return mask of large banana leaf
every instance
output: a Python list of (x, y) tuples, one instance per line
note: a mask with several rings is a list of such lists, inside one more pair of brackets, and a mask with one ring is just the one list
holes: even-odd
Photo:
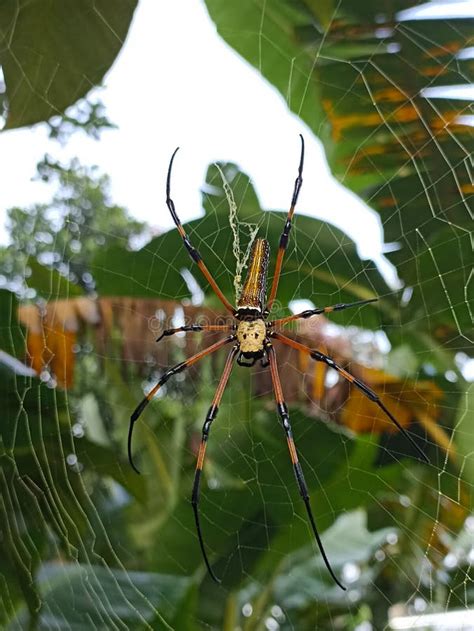
[(221, 36), (238, 52), (258, 69), (287, 99), (289, 107), (307, 123), (323, 142), (332, 171), (339, 180), (359, 194), (382, 216), (386, 242), (396, 242), (400, 248), (389, 255), (402, 280), (414, 290), (401, 319), (412, 328), (427, 329), (440, 340), (457, 337), (458, 347), (472, 337), (472, 318), (469, 310), (472, 252), (468, 232), (472, 187), (470, 161), (474, 147), (472, 129), (463, 115), (469, 113), (469, 101), (432, 98), (424, 89), (460, 84), (466, 86), (472, 82), (474, 58), (458, 54), (473, 43), (473, 19), (407, 19), (397, 12), (421, 3), (408, 0), (391, 0), (387, 2), (347, 0), (332, 2), (274, 0), (231, 3), (221, 0), (206, 0), (206, 4)]

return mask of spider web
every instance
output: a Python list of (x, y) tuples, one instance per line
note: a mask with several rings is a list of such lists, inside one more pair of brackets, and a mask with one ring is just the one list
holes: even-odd
[[(1, 541), (8, 543), (9, 561), (0, 567), (0, 608), (10, 630), (26, 628), (31, 618), (42, 628), (166, 628), (166, 619), (172, 628), (311, 629), (449, 628), (468, 628), (469, 610), (474, 607), (471, 568), (474, 557), (474, 517), (471, 504), (472, 389), (467, 386), (470, 328), (459, 318), (451, 287), (461, 279), (464, 302), (469, 309), (469, 260), (464, 268), (447, 266), (443, 253), (463, 236), (453, 229), (432, 246), (421, 223), (407, 220), (404, 207), (395, 203), (382, 220), (384, 228), (399, 224), (399, 242), (409, 243), (400, 266), (413, 268), (413, 285), (396, 295), (400, 304), (386, 334), (379, 332), (388, 321), (378, 312), (375, 326), (358, 308), (325, 328), (326, 339), (337, 339), (353, 362), (394, 374), (406, 385), (430, 380), (443, 392), (436, 424), (445, 432), (456, 455), (451, 458), (422, 424), (409, 430), (430, 455), (431, 465), (416, 463), (402, 437), (370, 431), (359, 435), (313, 406), (314, 369), (293, 355), (280, 355), (279, 369), (290, 404), (295, 438), (325, 548), (335, 570), (349, 589), (343, 594), (331, 582), (312, 539), (290, 467), (284, 436), (276, 421), (268, 377), (258, 368), (255, 375), (236, 367), (211, 434), (202, 491), (201, 514), (207, 551), (224, 583), (218, 588), (204, 577), (189, 501), (195, 458), (201, 427), (223, 366), (223, 354), (170, 381), (141, 420), (136, 443), (144, 474), (136, 481), (123, 457), (129, 413), (170, 363), (181, 361), (203, 346), (207, 338), (178, 336), (159, 351), (151, 350), (157, 332), (200, 314), (210, 319), (220, 310), (214, 301), (200, 307), (206, 287), (194, 269), (184, 264), (180, 249), (170, 257), (168, 242), (143, 248), (152, 266), (141, 276), (139, 264), (114, 268), (110, 258), (96, 265), (97, 277), (104, 271), (137, 290), (130, 300), (105, 297), (100, 307), (103, 320), (108, 306), (113, 316), (103, 331), (107, 341), (89, 330), (77, 338), (74, 388), (63, 392), (45, 370), (43, 388), (17, 363), (11, 394), (19, 407), (12, 424), (17, 452), (8, 451), (1, 468)], [(283, 304), (305, 300), (320, 307), (321, 292), (330, 305), (342, 300), (346, 286), (361, 285), (388, 300), (396, 290), (383, 285), (371, 261), (361, 265), (348, 251), (349, 237), (330, 225), (308, 233), (302, 216), (296, 215), (288, 254), (295, 266), (281, 275)], [(236, 166), (219, 164), (230, 188), (223, 195), (221, 174), (210, 169), (204, 195), (205, 216), (193, 223), (193, 234), (209, 267), (232, 297), (236, 252), (245, 252), (254, 222), (270, 237), (271, 221), (245, 210), (254, 197), (251, 182)], [(418, 184), (413, 197), (422, 195), (436, 220), (466, 232), (469, 196), (459, 183), (459, 170), (469, 168), (469, 146), (461, 146), (462, 160), (437, 146), (454, 181), (452, 205), (461, 204), (464, 215), (455, 223), (439, 212), (435, 183), (407, 145)], [(431, 350), (409, 337), (402, 309), (416, 289), (424, 303), (417, 317), (438, 323), (437, 314), (449, 310), (456, 325)], [(379, 109), (382, 129), (401, 145), (405, 142), (397, 125)], [(433, 266), (433, 278), (426, 278), (412, 237), (416, 234)], [(294, 155), (286, 161), (288, 192), (278, 209), (286, 212), (296, 167)], [(319, 253), (321, 285), (330, 276), (324, 293), (314, 281), (310, 252)], [(271, 8), (262, 2), (259, 39), (268, 37), (265, 25)], [(427, 613), (458, 616), (455, 622), (422, 621)], [(62, 296), (56, 277), (52, 275), (49, 303)], [(326, 259), (324, 229), (338, 245)], [(436, 313), (432, 309), (431, 294), (436, 284), (442, 288)], [(438, 43), (429, 37), (420, 46), (420, 54), (429, 53)], [(18, 607), (17, 579), (30, 606)], [(330, 370), (325, 376), (327, 389), (339, 383)], [(397, 202), (392, 177), (386, 175), (386, 188)], [(29, 470), (22, 449), (31, 453), (35, 471)], [(185, 278), (177, 293), (168, 289), (178, 278)], [(377, 68), (376, 54), (368, 54), (366, 65)], [(339, 286), (341, 258), (345, 265), (344, 287)], [(233, 193), (239, 201), (235, 212), (228, 205)], [(175, 299), (181, 290), (183, 302), (167, 304), (166, 298)], [(316, 328), (303, 331), (308, 338), (321, 332)], [(350, 103), (350, 86), (339, 101)], [(439, 142), (427, 124), (428, 141)], [(356, 65), (363, 81), (368, 71)], [(287, 75), (288, 93), (295, 76)], [(222, 243), (230, 256), (221, 256)], [(387, 77), (395, 89), (397, 78)], [(370, 165), (378, 170), (376, 155)], [(7, 318), (14, 323), (13, 307)], [(447, 369), (446, 356), (454, 357)], [(246, 253), (238, 263), (245, 267)]]

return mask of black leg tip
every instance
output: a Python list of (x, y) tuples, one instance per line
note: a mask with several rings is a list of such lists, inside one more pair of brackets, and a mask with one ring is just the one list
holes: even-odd
[(136, 408), (131, 415), (130, 420), (130, 425), (132, 428), (134, 424), (138, 419), (150, 401), (147, 397), (145, 397)]
[(129, 437), (128, 446), (128, 457), (129, 463), (133, 470), (139, 475), (141, 475), (141, 473), (134, 463), (133, 461), (131, 445), (131, 436)]
[(221, 585), (222, 583), (222, 581), (218, 578), (216, 576), (209, 567), (208, 570), (208, 572), (212, 579), (216, 584)]
[[(380, 298), (376, 297), (375, 298), (363, 300), (359, 301), (359, 303), (362, 306), (373, 303), (378, 301), (379, 299)], [(357, 305), (358, 303), (354, 303)]]
[[(197, 502), (197, 495), (195, 496), (193, 490), (193, 498), (191, 502), (195, 519), (196, 528), (203, 559), (204, 561), (209, 575), (216, 584), (221, 584), (221, 580), (217, 578), (212, 569), (207, 556), (205, 549), (200, 526), (199, 516)], [(195, 478), (198, 482), (199, 477)]]
[(134, 421), (135, 421), (134, 416), (136, 413), (135, 411), (133, 415), (132, 413), (129, 429), (127, 445), (128, 457), (129, 462), (132, 468), (136, 473), (140, 475), (141, 473), (135, 465), (133, 461), (132, 452), (132, 440)]
[(134, 465), (133, 461), (129, 458), (129, 462), (133, 470), (139, 475), (141, 475), (141, 473), (138, 468)]

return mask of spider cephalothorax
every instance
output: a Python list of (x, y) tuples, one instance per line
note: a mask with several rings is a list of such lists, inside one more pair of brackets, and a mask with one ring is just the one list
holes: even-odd
[(310, 505), (308, 491), (293, 438), (288, 409), (285, 403), (272, 341), (276, 341), (307, 354), (315, 361), (324, 363), (357, 388), (367, 397), (381, 408), (388, 417), (410, 441), (424, 460), (428, 461), (427, 457), (378, 397), (367, 385), (350, 374), (330, 357), (315, 349), (311, 349), (281, 333), (280, 329), (290, 322), (365, 304), (375, 301), (377, 298), (309, 310), (270, 322), (266, 321), (276, 297), (284, 255), (287, 247), (296, 203), (301, 186), (304, 156), (304, 142), (302, 137), (301, 157), (290, 208), (280, 239), (269, 298), (266, 300), (267, 276), (270, 251), (268, 242), (264, 239), (257, 239), (254, 244), (248, 273), (236, 308), (227, 300), (204, 263), (200, 254), (192, 245), (177, 215), (173, 201), (170, 196), (170, 182), (172, 165), (177, 149), (171, 158), (166, 185), (167, 197), (166, 202), (185, 247), (206, 278), (218, 298), (234, 319), (232, 324), (207, 325), (193, 324), (165, 330), (157, 341), (180, 331), (226, 331), (231, 334), (166, 371), (156, 385), (139, 404), (131, 416), (128, 440), (128, 452), (131, 465), (138, 472), (132, 460), (131, 444), (134, 424), (157, 391), (174, 375), (228, 344), (232, 344), (213, 400), (203, 425), (201, 442), (198, 454), (191, 500), (199, 542), (205, 563), (211, 577), (219, 582), (212, 570), (205, 549), (200, 525), (198, 509), (201, 475), (211, 426), (217, 415), (221, 399), (235, 361), (242, 366), (253, 366), (258, 359), (262, 359), (262, 366), (269, 366), (275, 395), (277, 412), (286, 437), (290, 456), (300, 494), (304, 502), (313, 533), (326, 566), (334, 580), (341, 588), (345, 589), (334, 573), (322, 545)]

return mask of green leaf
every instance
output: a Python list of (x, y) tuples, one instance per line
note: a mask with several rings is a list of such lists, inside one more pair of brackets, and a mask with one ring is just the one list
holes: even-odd
[[(78, 531), (83, 525), (83, 517), (77, 509), (76, 500), (71, 498), (71, 487), (63, 476), (64, 468), (56, 441), (50, 439), (55, 423), (55, 409), (60, 417), (63, 407), (60, 395), (57, 399), (55, 393), (34, 379), (15, 374), (12, 370), (0, 363), (0, 398), (2, 402), (2, 420), (0, 424), (0, 521), (5, 536), (0, 537), (0, 574), (8, 583), (14, 601), (20, 592), (33, 621), (41, 601), (33, 577), (48, 541), (48, 524), (60, 539), (64, 534), (56, 530), (62, 509), (76, 520)], [(54, 484), (62, 498), (61, 507), (46, 503), (49, 483)], [(7, 613), (0, 609), (0, 622), (3, 628)], [(49, 449), (50, 460), (46, 461), (44, 449)], [(77, 496), (81, 497), (81, 489), (76, 487)], [(22, 527), (16, 526), (20, 518)]]
[[(278, 299), (284, 307), (292, 300), (305, 297), (320, 306), (386, 295), (388, 288), (373, 262), (360, 260), (354, 243), (341, 231), (327, 223), (305, 216), (296, 216), (279, 286)], [(181, 271), (188, 268), (205, 293), (210, 294), (211, 289), (189, 256), (177, 231), (173, 229), (154, 239), (138, 252), (125, 252), (119, 247), (99, 251), (94, 261), (93, 272), (99, 295), (118, 295), (181, 299), (190, 297), (190, 292), (184, 282)], [(210, 166), (206, 180), (206, 189), (213, 192), (204, 197), (205, 216), (184, 225), (192, 243), (200, 252), (207, 266), (227, 296), (234, 302), (234, 278), (236, 263), (233, 252), (233, 235), (229, 222), (229, 206), (223, 190), (221, 178), (215, 166)], [(267, 238), (272, 248), (270, 270), (274, 267), (277, 248), (287, 212), (265, 212), (261, 210), (249, 177), (232, 164), (223, 164), (222, 168), (233, 191), (239, 220), (245, 223), (256, 223), (259, 227), (259, 235)], [(385, 297), (374, 306), (349, 314), (349, 319), (363, 322), (366, 327), (378, 327), (380, 323), (379, 309), (389, 309), (390, 299)], [(243, 245), (248, 245), (248, 231), (241, 225)], [(348, 321), (346, 311), (340, 319), (335, 321)]]
[(2, 66), (8, 102), (8, 115), (5, 128), (10, 129), (34, 124), (61, 113), (69, 106), (88, 93), (93, 86), (100, 84), (119, 52), (125, 39), (137, 4), (135, 0), (16, 0), (5, 0), (0, 7), (0, 62)]
[[(67, 398), (61, 391), (49, 388), (34, 377), (26, 376), (28, 370), (14, 371), (5, 362), (0, 362), (0, 399), (2, 403), (2, 420), (0, 424), (0, 518), (5, 536), (0, 537), (0, 575), (3, 581), (8, 581), (9, 600), (16, 603), (22, 594), (32, 621), (36, 618), (41, 599), (35, 580), (36, 569), (47, 552), (48, 542), (53, 534), (65, 559), (74, 556), (84, 543), (83, 537), (93, 528), (96, 547), (102, 533), (103, 525), (95, 523), (95, 512), (89, 517), (90, 499), (77, 470), (67, 464), (68, 456), (75, 454), (88, 475), (93, 471), (113, 478), (141, 502), (145, 499), (145, 481), (134, 475), (112, 450), (92, 444), (84, 438), (73, 442), (69, 417), (70, 411)], [(0, 310), (4, 315), (1, 321), (9, 323), (10, 328), (1, 330), (2, 347), (17, 351), (23, 340), (16, 318), (17, 305), (14, 296), (6, 291), (0, 291)], [(3, 628), (12, 613), (0, 609), (0, 624)]]
[(117, 452), (113, 450), (88, 440), (84, 437), (76, 441), (76, 452), (79, 462), (86, 467), (102, 478), (109, 476), (117, 482), (140, 502), (146, 501), (146, 484), (144, 479), (136, 474), (131, 468), (125, 458), (119, 459)]
[(23, 329), (20, 326), (17, 317), (18, 301), (15, 295), (8, 290), (0, 289), (0, 350), (16, 357), (23, 358), (25, 351), (25, 337)]
[[(347, 597), (332, 580), (321, 556), (314, 554), (313, 546), (307, 546), (286, 557), (280, 568), (274, 583), (274, 597), (283, 609), (300, 609), (311, 606), (315, 601), (336, 603), (347, 606)], [(327, 555), (336, 574), (340, 576), (343, 568), (347, 564), (352, 564), (360, 569), (361, 573), (357, 583), (359, 590), (367, 587), (374, 579), (374, 574), (369, 568), (375, 551), (383, 547), (389, 534), (395, 532), (395, 528), (383, 528), (371, 533), (367, 528), (367, 513), (361, 509), (339, 516), (335, 522), (321, 537)]]
[(325, 29), (329, 27), (332, 18), (334, 14), (335, 6), (335, 0), (303, 0), (306, 5), (313, 15), (318, 19), (321, 26)]
[[(38, 631), (49, 629), (53, 626), (60, 628), (104, 628), (117, 625), (135, 629), (148, 628), (153, 620), (155, 629), (173, 629), (165, 622), (175, 617), (192, 584), (191, 580), (186, 578), (149, 572), (128, 572), (124, 570), (93, 565), (48, 563), (42, 566), (38, 579), (38, 586), (41, 593), (42, 604), (38, 624)], [(20, 613), (19, 620), (25, 622), (25, 614)]]
[(250, 602), (252, 606), (250, 617), (240, 619), (241, 626), (247, 631), (259, 629), (262, 622), (267, 616), (272, 616), (274, 604), (285, 612), (285, 622), (288, 628), (331, 628), (335, 611), (341, 614), (345, 611), (353, 611), (358, 602), (370, 601), (371, 592), (370, 587), (383, 567), (379, 562), (376, 566), (373, 562), (375, 552), (386, 544), (387, 537), (395, 529), (385, 528), (370, 532), (367, 528), (367, 513), (363, 510), (357, 510), (338, 517), (334, 524), (322, 536), (322, 542), (336, 574), (343, 575), (343, 568), (350, 568), (351, 572), (347, 577), (341, 577), (350, 591), (343, 591), (334, 583), (320, 555), (314, 553), (314, 547), (307, 545), (286, 556), (282, 562), (274, 568), (273, 574), (267, 582), (249, 580), (237, 595), (238, 600), (237, 609), (240, 613), (244, 605)]
[[(400, 464), (395, 463), (382, 467), (378, 466), (377, 458), (380, 454), (378, 445), (371, 439), (360, 436), (349, 442), (343, 435), (339, 437), (319, 423), (315, 423), (319, 433), (306, 445), (310, 435), (305, 434), (294, 442), (299, 446), (308, 449), (309, 455), (300, 457), (310, 492), (312, 506), (319, 532), (323, 533), (333, 525), (335, 517), (348, 510), (372, 506), (375, 497), (380, 497), (385, 493), (401, 486), (403, 482), (400, 478)], [(290, 542), (287, 529), (283, 529), (274, 536), (271, 547), (256, 561), (256, 573), (259, 578), (268, 577), (288, 553), (305, 545), (311, 535), (307, 522), (304, 506), (299, 497), (294, 504), (293, 510), (299, 514), (300, 519), (292, 520)], [(276, 459), (281, 462), (284, 454), (282, 452)], [(315, 445), (321, 448), (321, 453), (316, 453)], [(333, 447), (337, 442), (341, 443), (337, 449)], [(348, 493), (348, 480), (350, 480), (350, 493)], [(334, 436), (331, 440), (330, 433)]]
[(34, 258), (30, 257), (27, 262), (27, 266), (31, 271), (26, 280), (29, 287), (34, 289), (44, 298), (57, 300), (71, 298), (77, 296), (83, 295), (83, 290), (77, 285), (69, 280), (57, 271), (46, 267), (42, 265)]
[(461, 397), (459, 403), (455, 425), (454, 440), (459, 459), (461, 470), (461, 474), (467, 484), (469, 489), (472, 489), (474, 484), (474, 433), (472, 427), (472, 423), (474, 411), (474, 383), (470, 383), (465, 392)]
[[(274, 413), (263, 414), (257, 400), (249, 406), (242, 397), (240, 384), (233, 382), (224, 397), (232, 404), (221, 405), (218, 422), (213, 427), (202, 484), (200, 513), (210, 556), (220, 560), (215, 571), (225, 576), (227, 585), (240, 584), (243, 566), (249, 572), (259, 558), (256, 551), (269, 535), (273, 537), (280, 528), (286, 533), (288, 524), (295, 522), (295, 507), (300, 505), (283, 431), (278, 426)], [(195, 462), (190, 460), (188, 473), (183, 479), (180, 487), (178, 504), (154, 541), (153, 558), (157, 568), (166, 573), (182, 571), (189, 574), (202, 565), (202, 556), (196, 539), (192, 512), (189, 499)], [(309, 419), (295, 410), (292, 419), (295, 441), (300, 449), (302, 461), (309, 463), (305, 471), (308, 484), (311, 488), (327, 480), (347, 453), (352, 451), (353, 444), (342, 445), (340, 436), (313, 419)], [(297, 537), (285, 538), (286, 546), (293, 547), (308, 541), (308, 529), (302, 528)], [(224, 484), (218, 476), (219, 469), (225, 469), (227, 474), (240, 481), (240, 486)], [(261, 523), (265, 510), (267, 528)], [(282, 547), (276, 546), (281, 559)], [(238, 547), (240, 551), (236, 558), (234, 552)], [(249, 550), (242, 542), (249, 542)], [(318, 474), (314, 472), (318, 462)]]
[[(232, 381), (227, 392), (209, 442), (202, 482), (200, 513), (208, 554), (216, 574), (224, 579), (229, 589), (237, 588), (241, 584), (243, 572), (265, 583), (287, 554), (311, 542), (304, 505), (298, 493), (283, 431), (279, 426), (274, 413), (265, 411), (261, 401), (254, 399), (249, 404), (239, 383)], [(360, 437), (353, 440), (313, 418), (309, 418), (296, 409), (291, 409), (293, 434), (311, 496), (317, 522), (321, 532), (332, 525), (336, 516), (348, 509), (371, 505), (374, 499), (390, 489), (397, 488), (401, 482), (399, 463), (381, 468), (377, 464), (378, 445), (372, 439), (366, 440)], [(189, 498), (196, 458), (189, 458), (187, 472), (182, 478), (176, 505), (152, 541), (153, 566), (160, 572), (190, 574), (202, 567), (203, 561), (197, 540)], [(241, 484), (230, 485), (218, 475), (222, 469)], [(166, 441), (165, 427), (159, 426), (160, 442)], [(348, 495), (348, 478), (351, 490)]]
[[(400, 248), (391, 258), (401, 279), (419, 293), (404, 311), (403, 322), (436, 338), (436, 329), (441, 323), (448, 328), (446, 339), (458, 333), (460, 339), (473, 338), (472, 322), (466, 318), (467, 310), (458, 294), (466, 285), (467, 242), (446, 233), (464, 230), (471, 220), (470, 201), (472, 186), (468, 161), (474, 150), (472, 128), (460, 117), (469, 112), (468, 100), (443, 98), (429, 99), (423, 97), (423, 88), (456, 85), (470, 86), (474, 66), (473, 58), (459, 59), (457, 52), (472, 45), (472, 19), (438, 19), (421, 18), (401, 22), (398, 12), (414, 5), (408, 0), (392, 0), (381, 7), (378, 1), (343, 0), (335, 4), (328, 23), (327, 16), (333, 7), (331, 2), (269, 0), (263, 3), (250, 0), (234, 3), (223, 0), (206, 0), (207, 7), (221, 37), (259, 71), (284, 97), (290, 109), (298, 115), (323, 142), (332, 173), (344, 184), (360, 195), (381, 215), (387, 242), (399, 244)], [(452, 262), (445, 282), (453, 286), (454, 298), (448, 295), (429, 265), (418, 265), (419, 237), (416, 228), (421, 229), (425, 239), (438, 245), (440, 259)], [(425, 304), (418, 300), (421, 291), (429, 298)]]
[(472, 306), (474, 302), (474, 285), (472, 281), (472, 241), (470, 232), (467, 227), (448, 226), (431, 234), (427, 238), (424, 226), (416, 231), (417, 241), (411, 245), (415, 261), (411, 256), (406, 259), (406, 253), (397, 252), (390, 258), (397, 261), (397, 267), (406, 281), (413, 289), (413, 294), (406, 308), (401, 310), (401, 317), (408, 323), (416, 319), (418, 326), (422, 324), (424, 328), (431, 330), (436, 334), (436, 328), (448, 323), (455, 336), (468, 338), (473, 319)]

